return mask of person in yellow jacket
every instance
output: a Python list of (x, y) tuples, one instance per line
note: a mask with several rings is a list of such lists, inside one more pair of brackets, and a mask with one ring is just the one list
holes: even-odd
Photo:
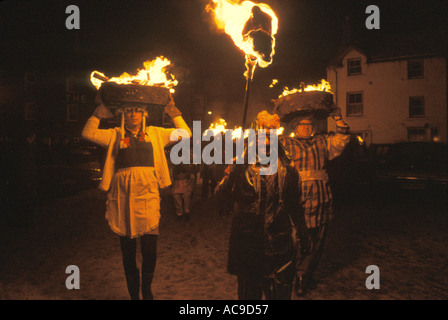
[(100, 119), (113, 116), (110, 111), (97, 96), (98, 106), (83, 128), (82, 134), (84, 138), (101, 146), (107, 148), (106, 158), (101, 182), (99, 188), (107, 192), (106, 219), (112, 231), (119, 236), (128, 291), (131, 299), (136, 300), (140, 298), (140, 273), (136, 263), (136, 253), (137, 239), (141, 240), (142, 264), (141, 289), (143, 299), (153, 299), (151, 288), (157, 257), (157, 239), (159, 232), (160, 204), (159, 188), (168, 187), (171, 183), (164, 147), (183, 138), (191, 137), (191, 131), (183, 119), (172, 98), (165, 107), (165, 111), (171, 118), (176, 128), (165, 128), (145, 125), (147, 113), (145, 105), (130, 105), (117, 110), (121, 115), (121, 126), (109, 129), (99, 129)]

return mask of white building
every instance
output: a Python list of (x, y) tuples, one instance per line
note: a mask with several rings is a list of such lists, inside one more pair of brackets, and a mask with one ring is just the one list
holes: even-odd
[[(373, 143), (390, 143), (408, 141), (434, 141), (447, 142), (447, 87), (447, 57), (441, 54), (388, 55), (374, 56), (354, 46), (350, 46), (332, 61), (327, 68), (327, 79), (331, 86), (335, 102), (342, 109), (342, 114), (351, 127), (351, 131), (359, 136), (369, 145)], [(334, 121), (328, 121), (328, 130), (335, 130)]]

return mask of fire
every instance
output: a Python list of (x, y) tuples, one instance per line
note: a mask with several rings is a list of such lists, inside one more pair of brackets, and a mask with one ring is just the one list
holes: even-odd
[[(225, 133), (227, 129), (227, 122), (223, 119), (221, 118), (214, 122), (209, 126), (208, 130), (212, 130), (213, 131), (213, 135), (215, 136), (220, 133), (226, 134)], [(241, 138), (242, 134), (243, 134), (243, 138), (247, 138), (249, 135), (250, 129), (248, 129), (244, 130), (244, 133), (242, 132), (243, 130), (241, 126), (237, 127), (236, 127), (232, 130), (231, 131), (233, 140), (239, 138)], [(283, 133), (284, 129), (285, 128), (281, 127), (277, 130), (277, 135), (281, 135)], [(205, 137), (206, 132), (205, 130), (204, 135)]]
[(221, 118), (217, 121), (212, 123), (208, 129), (213, 131), (213, 134), (216, 135), (221, 132), (224, 132), (226, 129), (227, 124), (225, 120)]
[(248, 129), (244, 130), (244, 133), (242, 133), (243, 130), (241, 126), (240, 127), (236, 127), (232, 132), (232, 138), (233, 140), (241, 138), (242, 135), (244, 139), (248, 137), (250, 131)]
[[(257, 64), (264, 68), (271, 64), (275, 51), (275, 35), (278, 30), (278, 19), (269, 5), (262, 3), (256, 4), (251, 1), (231, 0), (212, 0), (212, 2), (206, 6), (206, 10), (213, 13), (216, 25), (230, 36), (237, 47), (245, 53), (252, 60), (256, 60)], [(258, 37), (260, 34), (264, 40), (269, 35), (270, 47), (268, 50), (256, 50), (261, 46), (254, 42), (260, 41)], [(267, 36), (262, 36), (263, 31)]]
[(285, 87), (283, 92), (279, 97), (279, 98), (295, 93), (299, 92), (318, 91), (325, 91), (331, 93), (331, 87), (329, 83), (324, 79), (322, 79), (320, 84), (314, 85), (309, 85), (304, 88), (296, 89), (298, 88), (296, 88), (289, 90), (289, 88)]
[(273, 79), (269, 87), (272, 88), (278, 83), (278, 79)]
[(164, 57), (161, 56), (151, 61), (146, 61), (143, 63), (144, 69), (138, 71), (137, 75), (132, 76), (127, 73), (123, 73), (121, 76), (109, 78), (99, 71), (92, 71), (90, 79), (93, 85), (98, 89), (99, 89), (102, 83), (108, 81), (115, 82), (119, 84), (135, 84), (149, 86), (161, 86), (170, 89), (170, 93), (174, 93), (174, 88), (178, 83), (174, 76), (166, 71), (167, 67), (171, 65), (171, 61)]

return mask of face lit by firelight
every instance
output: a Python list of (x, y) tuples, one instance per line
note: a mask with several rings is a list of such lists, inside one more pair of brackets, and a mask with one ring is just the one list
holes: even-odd
[(126, 127), (130, 130), (136, 130), (140, 129), (142, 123), (143, 115), (143, 111), (133, 107), (129, 107), (131, 108), (126, 108), (125, 113), (125, 119)]
[(312, 136), (313, 130), (313, 124), (311, 120), (302, 120), (297, 126), (295, 130), (295, 133), (298, 138), (304, 139), (308, 139)]

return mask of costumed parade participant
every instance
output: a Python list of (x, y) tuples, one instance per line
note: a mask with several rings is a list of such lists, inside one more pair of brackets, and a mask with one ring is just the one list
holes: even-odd
[[(294, 118), (289, 122), (294, 130), (294, 137), (281, 137), (280, 141), (285, 147), (288, 152), (295, 167), (300, 175), (302, 193), (298, 200), (303, 211), (307, 227), (307, 238), (300, 242), (309, 244), (308, 248), (302, 245), (300, 259), (297, 263), (297, 270), (295, 286), (295, 290), (298, 295), (304, 295), (312, 285), (313, 275), (318, 265), (322, 252), (329, 223), (334, 215), (333, 195), (329, 182), (327, 167), (328, 162), (341, 154), (350, 140), (349, 126), (343, 120), (339, 110), (333, 103), (331, 94), (324, 92), (304, 92), (296, 98), (300, 101), (306, 101), (306, 107), (294, 113)], [(336, 121), (336, 133), (318, 134), (314, 132), (316, 121), (329, 115)], [(323, 109), (326, 104), (331, 110), (324, 113)], [(323, 95), (325, 99), (321, 100)]]
[(160, 204), (159, 188), (167, 188), (171, 183), (170, 176), (164, 149), (169, 144), (191, 136), (191, 132), (174, 103), (172, 96), (169, 102), (164, 108), (164, 112), (170, 116), (176, 128), (185, 130), (179, 130), (146, 125), (147, 108), (145, 104), (126, 104), (116, 110), (121, 116), (121, 126), (109, 129), (99, 129), (100, 119), (112, 117), (111, 113), (98, 94), (96, 101), (98, 105), (96, 109), (85, 125), (82, 133), (83, 137), (107, 149), (107, 153), (101, 182), (99, 188), (107, 193), (107, 201), (106, 218), (112, 231), (119, 236), (127, 287), (131, 299), (136, 300), (140, 298), (140, 272), (136, 262), (136, 254), (137, 240), (140, 240), (142, 257), (141, 284), (142, 299), (153, 299), (151, 287), (155, 269), (157, 256), (157, 239), (159, 234)]
[[(216, 188), (216, 195), (235, 201), (229, 246), (228, 263), (228, 272), (237, 276), (238, 284), (238, 299), (243, 300), (260, 300), (264, 295), (266, 299), (273, 299), (286, 300), (291, 299), (292, 284), (294, 275), (295, 247), (294, 233), (300, 226), (304, 227), (303, 214), (299, 214), (297, 199), (300, 195), (298, 174), (293, 166), (288, 165), (290, 161), (281, 146), (272, 140), (269, 130), (279, 128), (279, 117), (264, 111), (258, 114), (257, 119), (253, 122), (252, 127), (258, 133), (258, 129), (266, 129), (266, 149), (260, 151), (278, 158), (278, 166), (268, 174), (260, 174), (260, 171), (267, 166), (259, 162), (260, 148), (255, 163), (233, 164), (227, 168), (226, 175)], [(248, 148), (249, 140), (245, 147), (245, 159), (247, 159)], [(260, 147), (260, 141), (257, 137), (258, 143)], [(273, 165), (269, 164), (271, 170)]]

